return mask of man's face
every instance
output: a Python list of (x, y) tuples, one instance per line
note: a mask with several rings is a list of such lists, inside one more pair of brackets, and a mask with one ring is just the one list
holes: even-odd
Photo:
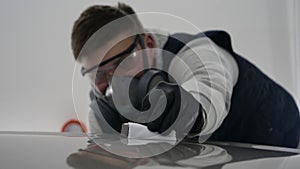
[[(151, 48), (155, 47), (154, 40), (150, 34), (138, 36), (137, 35), (128, 37), (126, 34), (122, 34), (111, 40), (108, 44), (98, 49), (94, 52), (88, 56), (84, 57), (80, 63), (85, 70), (87, 70), (101, 63), (108, 61), (107, 63), (100, 67), (94, 69), (90, 72), (86, 74), (89, 78), (93, 85), (103, 94), (104, 94), (109, 84), (109, 81), (113, 75), (125, 76), (129, 76), (133, 77), (143, 69), (143, 59), (141, 50), (142, 50), (140, 39), (144, 42), (149, 65), (152, 66), (154, 56), (154, 52)], [(116, 73), (115, 71), (118, 66), (118, 70)], [(116, 58), (109, 61), (107, 60), (114, 58)]]

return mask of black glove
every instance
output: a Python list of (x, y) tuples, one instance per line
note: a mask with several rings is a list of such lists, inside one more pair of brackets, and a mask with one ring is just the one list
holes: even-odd
[[(164, 82), (159, 82), (154, 88), (162, 91), (167, 99), (166, 107), (161, 115), (153, 121), (146, 124), (150, 131), (162, 133), (167, 134), (174, 129), (177, 133), (186, 134), (186, 129), (190, 128), (189, 134), (196, 134), (200, 133), (203, 126), (204, 122), (202, 115), (202, 107), (196, 99), (189, 93), (179, 86), (180, 85)], [(147, 114), (150, 111), (146, 109), (154, 110), (157, 110), (157, 107), (162, 106), (161, 101), (162, 96), (158, 95), (152, 96), (150, 91), (143, 100), (142, 105), (144, 111), (147, 110)], [(150, 105), (149, 98), (152, 102), (152, 105)], [(179, 114), (180, 110), (183, 112)], [(150, 98), (154, 96), (156, 98)], [(154, 114), (157, 112), (151, 112)], [(177, 122), (174, 124), (175, 120)]]

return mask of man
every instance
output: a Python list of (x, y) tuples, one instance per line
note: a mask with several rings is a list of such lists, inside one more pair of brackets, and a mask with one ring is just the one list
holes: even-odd
[[(193, 137), (198, 136), (203, 140), (233, 141), (291, 147), (296, 147), (299, 141), (300, 133), (300, 121), (298, 108), (290, 94), (264, 74), (255, 66), (234, 52), (232, 48), (229, 35), (222, 31), (212, 31), (191, 35), (182, 33), (170, 35), (164, 32), (146, 31), (140, 22), (131, 7), (119, 3), (118, 6), (92, 6), (85, 10), (75, 22), (72, 33), (72, 47), (75, 58), (82, 66), (82, 74), (90, 78), (92, 87), (91, 98), (90, 129), (92, 133), (121, 131), (122, 124), (131, 121), (140, 123), (147, 126), (149, 130), (163, 134), (167, 134), (174, 129), (179, 133)], [(121, 86), (129, 86), (127, 90)], [(129, 83), (124, 79), (129, 78)]]

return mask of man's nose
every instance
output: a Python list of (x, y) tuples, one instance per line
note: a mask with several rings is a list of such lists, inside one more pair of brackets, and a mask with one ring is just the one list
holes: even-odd
[(105, 94), (106, 90), (108, 86), (108, 83), (106, 82), (102, 83), (100, 83), (96, 84), (96, 86), (101, 93), (104, 94)]
[(109, 75), (110, 77), (113, 76), (115, 70), (113, 69), (111, 69), (106, 72), (108, 77)]

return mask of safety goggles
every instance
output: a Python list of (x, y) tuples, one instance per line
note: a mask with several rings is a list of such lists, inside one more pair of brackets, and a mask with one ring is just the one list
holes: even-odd
[[(141, 43), (141, 39), (140, 35), (137, 35), (134, 41), (127, 49), (120, 53), (88, 69), (83, 68), (82, 66), (81, 71), (82, 76), (88, 75), (89, 78), (96, 84), (102, 83), (107, 81), (114, 73), (118, 66), (118, 72), (122, 72), (125, 73), (132, 69), (136, 66), (139, 61), (140, 58), (137, 56), (137, 52), (136, 48), (139, 42), (140, 43)], [(113, 62), (115, 62), (110, 66), (106, 67), (107, 64)]]

